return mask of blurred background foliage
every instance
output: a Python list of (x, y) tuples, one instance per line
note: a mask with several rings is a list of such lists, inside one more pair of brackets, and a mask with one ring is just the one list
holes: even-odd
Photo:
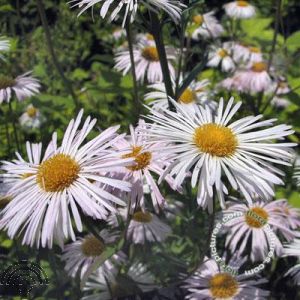
[[(9, 115), (6, 106), (0, 105), (0, 159), (12, 158), (16, 147), (6, 142), (5, 124), (9, 123), (11, 118), (17, 119), (29, 103), (39, 108), (46, 121), (39, 130), (20, 130), (19, 135), (22, 153), (26, 140), (48, 142), (55, 129), (61, 136), (69, 120), (74, 117), (76, 100), (86, 113), (98, 118), (97, 126), (100, 130), (115, 124), (121, 124), (121, 129), (127, 131), (128, 125), (135, 122), (132, 89), (133, 83), (130, 75), (125, 76), (113, 70), (113, 52), (124, 40), (116, 43), (112, 38), (112, 31), (119, 28), (121, 24), (110, 24), (105, 20), (99, 19), (97, 9), (92, 20), (91, 10), (78, 18), (76, 9), (71, 9), (66, 0), (43, 0), (52, 41), (57, 60), (72, 88), (76, 99), (70, 95), (70, 90), (61, 77), (49, 52), (44, 28), (41, 23), (36, 1), (14, 1), (0, 0), (0, 35), (8, 38), (12, 45), (6, 62), (1, 62), (1, 73), (16, 76), (30, 70), (42, 83), (42, 93), (22, 103), (14, 103), (14, 116)], [(141, 261), (146, 261), (149, 268), (162, 283), (170, 287), (165, 293), (173, 295), (155, 299), (182, 299), (181, 290), (173, 288), (179, 273), (192, 270), (197, 266), (208, 239), (208, 217), (206, 213), (198, 209), (194, 200), (196, 192), (186, 187), (185, 196), (176, 194), (164, 186), (163, 193), (167, 194), (171, 203), (177, 201), (184, 205), (179, 214), (173, 218), (171, 222), (173, 233), (165, 243), (153, 246), (133, 247), (129, 251), (132, 257), (139, 257)], [(287, 97), (293, 103), (285, 110), (268, 107), (265, 112), (267, 118), (276, 116), (281, 122), (292, 123), (297, 133), (291, 138), (298, 143), (300, 134), (300, 30), (299, 25), (300, 5), (298, 0), (284, 0), (283, 5), (280, 32), (277, 40), (274, 64), (286, 76), (293, 91)], [(19, 240), (10, 241), (3, 232), (0, 236), (0, 273), (14, 262), (21, 260), (35, 261), (43, 268), (49, 278), (49, 285), (35, 288), (31, 294), (31, 299), (80, 299), (79, 282), (68, 277), (59, 258), (60, 249), (49, 250), (45, 249), (36, 250), (21, 246)], [(253, 3), (258, 7), (259, 16), (252, 20), (241, 21), (239, 25), (242, 33), (243, 41), (260, 47), (266, 52), (270, 51), (274, 34), (274, 0), (255, 1)], [(273, 260), (263, 273), (270, 281), (266, 286), (272, 293), (272, 299), (297, 299), (297, 289), (291, 282), (283, 277), (283, 273), (296, 262), (294, 258), (282, 258)], [(288, 198), (293, 205), (300, 207), (299, 194), (293, 181), (291, 168), (286, 168), (288, 185), (277, 190), (278, 198)], [(226, 2), (216, 0), (204, 1), (191, 1), (200, 12), (215, 9), (220, 20), (223, 16), (222, 5)], [(218, 70), (206, 68), (198, 78), (209, 78), (214, 85), (225, 76)], [(193, 42), (191, 46), (192, 56), (186, 67), (187, 70), (202, 58), (201, 44)], [(175, 26), (171, 24), (166, 27), (165, 36), (167, 42), (179, 47), (179, 41)], [(16, 289), (1, 286), (2, 299), (21, 299)], [(146, 89), (140, 85), (138, 95), (142, 98)], [(216, 92), (216, 97), (230, 95), (225, 91)], [(249, 114), (250, 106), (245, 105), (243, 113)], [(153, 293), (142, 297), (144, 299), (153, 299)], [(138, 21), (135, 28), (139, 28)]]

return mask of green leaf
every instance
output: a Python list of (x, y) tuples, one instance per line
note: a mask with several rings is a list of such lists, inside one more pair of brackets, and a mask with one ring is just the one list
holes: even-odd
[(287, 48), (292, 51), (295, 51), (300, 48), (300, 31), (298, 31), (294, 33), (287, 38), (286, 43)]

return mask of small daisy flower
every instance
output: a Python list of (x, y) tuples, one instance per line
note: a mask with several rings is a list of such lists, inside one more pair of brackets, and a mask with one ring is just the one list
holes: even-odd
[(272, 126), (275, 119), (259, 121), (263, 115), (245, 117), (230, 124), (230, 121), (241, 106), (241, 102), (235, 103), (232, 97), (224, 109), (224, 103), (222, 97), (215, 115), (208, 107), (204, 108), (196, 106), (193, 112), (180, 105), (176, 102), (172, 101), (178, 112), (167, 111), (161, 113), (150, 108), (151, 115), (146, 116), (156, 124), (151, 124), (144, 134), (149, 136), (153, 142), (160, 142), (168, 144), (161, 150), (174, 156), (174, 160), (161, 176), (160, 180), (168, 174), (175, 177), (175, 184), (180, 187), (188, 171), (192, 170), (191, 184), (193, 188), (198, 184), (197, 203), (212, 212), (214, 187), (221, 203), (221, 207), (225, 208), (224, 194), (228, 194), (228, 190), (223, 182), (224, 174), (233, 189), (241, 191), (248, 202), (252, 204), (252, 196), (257, 194), (264, 199), (274, 196), (273, 185), (284, 183), (277, 175), (283, 175), (283, 173), (274, 167), (271, 163), (282, 165), (290, 165), (290, 160), (294, 157), (290, 148), (297, 144), (291, 143), (275, 143), (271, 141), (282, 138), (293, 133), (291, 126), (283, 125)]
[(241, 212), (243, 215), (232, 219), (226, 223), (226, 227), (230, 230), (229, 231), (226, 237), (226, 247), (229, 247), (232, 253), (237, 253), (238, 256), (242, 256), (247, 248), (247, 242), (251, 240), (251, 250), (250, 257), (252, 261), (259, 261), (265, 259), (270, 249), (271, 241), (268, 225), (270, 226), (274, 233), (272, 241), (274, 244), (276, 254), (281, 256), (283, 249), (282, 244), (276, 235), (281, 234), (288, 240), (292, 240), (296, 235), (288, 227), (284, 221), (284, 217), (280, 211), (282, 205), (281, 201), (274, 201), (267, 203), (259, 201), (249, 205), (243, 204), (236, 204), (229, 207), (225, 212), (225, 214), (232, 214), (235, 212)]
[(116, 28), (113, 31), (112, 36), (115, 41), (119, 41), (121, 39), (126, 37), (126, 31), (122, 28), (118, 28), (120, 27)]
[(27, 106), (26, 110), (21, 116), (19, 119), (19, 124), (25, 128), (38, 128), (40, 127), (43, 120), (43, 119), (40, 113), (39, 109), (38, 109), (31, 104), (28, 106)]
[(213, 47), (209, 53), (207, 66), (212, 67), (216, 67), (221, 66), (222, 71), (227, 72), (233, 71), (235, 68), (235, 64), (231, 56), (231, 47), (228, 43), (224, 43), (222, 48), (217, 47)]
[(215, 17), (213, 11), (200, 15), (202, 14), (200, 14), (193, 16), (192, 21), (190, 25), (190, 27), (193, 31), (192, 32), (192, 39), (196, 40), (200, 40), (201, 37), (208, 38), (216, 38), (222, 35), (224, 31), (223, 27), (222, 26)]
[(176, 22), (180, 20), (182, 9), (186, 6), (179, 2), (181, 1), (173, 0), (154, 0), (144, 1), (130, 0), (126, 1), (120, 0), (72, 0), (69, 2), (73, 3), (72, 7), (78, 6), (80, 9), (79, 16), (87, 10), (97, 4), (102, 4), (100, 11), (101, 18), (105, 18), (111, 6), (113, 7), (109, 20), (112, 21), (118, 18), (121, 11), (124, 12), (122, 26), (124, 27), (125, 23), (128, 18), (130, 18), (130, 22), (134, 20), (138, 7), (142, 3), (147, 7), (152, 10), (157, 11), (163, 10), (165, 12)]
[(278, 95), (287, 94), (291, 92), (291, 90), (289, 86), (287, 81), (281, 80), (276, 84), (274, 86), (274, 90), (276, 90), (276, 94)]
[(287, 227), (293, 230), (297, 230), (300, 226), (300, 209), (294, 207), (290, 205), (286, 199), (279, 199), (281, 200), (276, 200), (277, 205), (274, 208), (275, 212), (279, 213), (282, 217), (283, 222), (285, 223)]
[[(136, 78), (143, 84), (145, 77), (149, 83), (162, 82), (163, 80), (163, 76), (160, 64), (159, 57), (157, 49), (155, 45), (152, 41), (141, 39), (138, 43), (134, 48), (133, 52), (136, 71)], [(123, 75), (127, 74), (131, 68), (131, 64), (129, 51), (122, 51), (117, 53), (115, 59), (116, 64), (115, 69), (123, 73)], [(174, 78), (175, 74), (175, 70), (170, 61), (174, 61), (176, 58), (174, 49), (170, 48), (166, 48), (167, 52), (168, 65), (171, 76)]]
[[(181, 105), (185, 105), (193, 110), (194, 104), (207, 105), (213, 109), (216, 107), (216, 102), (209, 100), (209, 92), (208, 87), (210, 84), (209, 80), (205, 79), (200, 81), (192, 81), (190, 85), (186, 88), (179, 98), (178, 101)], [(164, 83), (156, 83), (148, 86), (149, 89), (153, 89), (155, 91), (150, 92), (145, 95), (145, 100), (153, 100), (149, 103), (154, 109), (163, 111), (168, 108), (168, 100)], [(173, 88), (175, 91), (175, 83), (173, 80)]]
[(84, 291), (90, 292), (92, 290), (93, 294), (83, 297), (82, 300), (107, 300), (120, 298), (125, 299), (130, 296), (130, 299), (141, 299), (137, 294), (149, 292), (157, 288), (154, 277), (147, 269), (142, 263), (136, 262), (131, 265), (126, 274), (124, 274), (115, 270), (112, 272), (102, 272), (98, 270), (90, 278), (87, 282), (85, 288), (84, 286)]
[(132, 216), (128, 229), (127, 234), (127, 238), (136, 244), (145, 244), (146, 241), (151, 242), (161, 242), (165, 240), (171, 232), (171, 228), (166, 224), (160, 220), (157, 216), (149, 212), (145, 211), (136, 211)]
[(115, 168), (132, 163), (132, 159), (120, 159), (121, 153), (117, 153), (109, 147), (121, 137), (116, 134), (119, 126), (109, 128), (84, 145), (80, 146), (96, 124), (96, 119), (87, 118), (82, 128), (79, 128), (83, 114), (82, 110), (75, 119), (71, 120), (65, 132), (61, 146), (57, 147), (57, 134), (54, 134), (52, 140), (42, 157), (42, 144), (26, 144), (27, 153), (29, 161), (25, 161), (17, 152), (18, 159), (11, 162), (3, 162), (2, 170), (6, 172), (3, 176), (12, 186), (9, 192), (13, 198), (9, 204), (2, 212), (0, 223), (0, 228), (7, 230), (9, 237), (12, 238), (23, 233), (23, 243), (32, 246), (35, 242), (38, 248), (41, 240), (42, 247), (47, 246), (51, 249), (54, 239), (62, 247), (64, 238), (71, 238), (75, 240), (71, 215), (72, 214), (76, 228), (82, 232), (82, 223), (78, 207), (84, 214), (97, 219), (105, 219), (109, 211), (116, 211), (115, 205), (126, 206), (125, 202), (97, 186), (93, 183), (105, 184), (126, 191), (130, 190), (131, 184), (111, 178), (106, 174)]
[(274, 97), (273, 98), (271, 102), (272, 105), (278, 108), (284, 108), (288, 107), (291, 103), (288, 99), (276, 96)]
[(40, 85), (38, 80), (31, 76), (31, 72), (28, 72), (24, 74), (19, 76), (14, 79), (10, 77), (0, 75), (0, 104), (5, 101), (5, 102), (9, 102), (12, 96), (13, 91), (14, 92), (18, 100), (21, 101), (27, 98), (39, 93)]
[[(0, 52), (4, 51), (5, 52), (9, 50), (10, 48), (10, 42), (7, 40), (0, 38)], [(1, 52), (0, 54), (0, 58), (4, 60), (4, 58)]]
[[(134, 209), (137, 206), (144, 208), (146, 203), (144, 193), (149, 190), (154, 208), (158, 212), (159, 208), (163, 208), (165, 200), (158, 187), (154, 175), (159, 176), (163, 171), (171, 162), (166, 154), (162, 154), (160, 150), (166, 144), (158, 143), (152, 143), (144, 136), (137, 134), (141, 130), (145, 130), (145, 122), (141, 119), (138, 126), (134, 129), (132, 125), (130, 125), (130, 136), (123, 139), (119, 139), (117, 143), (113, 146), (119, 151), (126, 152), (128, 153), (123, 155), (123, 158), (133, 158), (134, 160), (133, 164), (118, 170), (119, 172), (118, 178), (132, 183), (132, 188), (129, 195), (131, 200), (131, 204)], [(171, 176), (167, 176), (166, 179), (171, 188), (176, 189), (174, 186), (174, 181)]]
[(243, 91), (243, 87), (239, 78), (239, 74), (237, 73), (235, 73), (232, 77), (228, 77), (220, 82), (217, 86), (218, 88), (222, 88), (230, 91), (233, 90), (239, 91), (239, 92)]
[(255, 9), (256, 8), (247, 1), (235, 1), (228, 3), (223, 6), (225, 10), (225, 12), (229, 17), (239, 19), (246, 19), (254, 17), (256, 13)]
[[(296, 239), (290, 244), (285, 245), (284, 252), (283, 256), (298, 256), (296, 257), (300, 258), (300, 240), (298, 239)], [(300, 264), (298, 264), (294, 266), (284, 275), (287, 276), (292, 276), (294, 280), (295, 284), (300, 285)]]
[(253, 63), (250, 69), (244, 71), (240, 71), (238, 75), (239, 80), (243, 88), (243, 90), (248, 92), (255, 93), (269, 90), (271, 85), (272, 85), (272, 81), (267, 69), (267, 64), (264, 62), (257, 62)]
[(184, 288), (188, 290), (189, 294), (184, 299), (199, 300), (208, 300), (212, 299), (217, 300), (223, 300), (227, 299), (238, 300), (244, 299), (251, 300), (249, 299), (260, 300), (267, 299), (269, 292), (258, 287), (258, 285), (264, 284), (268, 281), (257, 276), (251, 276), (239, 275), (235, 276), (227, 272), (221, 271), (215, 260), (206, 258), (205, 261), (189, 279), (187, 279)]
[(252, 46), (248, 46), (240, 43), (235, 43), (233, 46), (233, 57), (236, 62), (240, 62), (239, 61), (246, 63), (250, 63), (259, 62), (263, 60), (263, 55), (260, 48)]
[[(76, 241), (66, 246), (65, 246), (63, 254), (61, 258), (66, 263), (65, 268), (66, 272), (72, 277), (75, 277), (79, 272), (81, 280), (83, 278), (86, 272), (92, 265), (97, 257), (98, 257), (105, 251), (106, 245), (114, 242), (118, 239), (119, 234), (109, 232), (104, 228), (98, 235), (103, 239), (103, 242), (98, 239), (94, 235), (90, 234), (82, 238), (77, 239)], [(101, 267), (104, 272), (112, 270), (114, 266), (125, 259), (124, 253), (120, 252), (113, 255), (111, 259), (106, 260)]]

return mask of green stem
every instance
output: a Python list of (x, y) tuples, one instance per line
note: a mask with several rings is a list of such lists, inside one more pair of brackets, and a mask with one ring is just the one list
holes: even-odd
[(164, 81), (165, 86), (168, 99), (169, 109), (173, 111), (176, 111), (175, 107), (169, 99), (170, 96), (173, 100), (174, 98), (174, 94), (168, 63), (166, 52), (162, 35), (162, 26), (159, 19), (155, 13), (151, 11), (150, 10), (151, 24), (151, 34), (153, 35), (158, 53)]
[(131, 65), (131, 70), (133, 81), (133, 88), (135, 112), (135, 121), (138, 121), (141, 109), (141, 106), (138, 95), (138, 90), (136, 74), (134, 57), (133, 48), (133, 42), (132, 35), (131, 26), (129, 18), (127, 22), (126, 23), (126, 33), (129, 49)]
[(12, 108), (12, 104), (10, 100), (8, 103), (9, 103), (9, 110), (12, 122), (13, 132), (16, 145), (18, 153), (19, 151), (20, 153), (20, 147), (18, 138), (16, 122), (15, 117), (15, 115)]
[(44, 6), (42, 0), (37, 0), (37, 3), (38, 9), (42, 24), (45, 34), (46, 40), (51, 58), (53, 63), (57, 70), (66, 88), (72, 97), (75, 107), (76, 110), (79, 110), (79, 103), (77, 98), (70, 81), (68, 80), (64, 74), (63, 70), (57, 58), (55, 53), (51, 36), (47, 20)]
[(281, 12), (281, 4), (282, 0), (276, 0), (276, 7), (275, 22), (275, 26), (273, 38), (272, 45), (269, 58), (268, 65), (268, 70), (269, 72), (272, 63), (275, 50), (277, 39), (279, 29), (279, 25)]

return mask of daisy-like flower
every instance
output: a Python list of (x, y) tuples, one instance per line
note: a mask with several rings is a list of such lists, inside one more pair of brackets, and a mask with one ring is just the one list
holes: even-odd
[(3, 101), (8, 102), (9, 102), (12, 96), (13, 91), (14, 92), (18, 100), (21, 101), (38, 93), (39, 93), (40, 85), (38, 80), (31, 76), (31, 72), (26, 73), (15, 78), (16, 79), (9, 77), (0, 75), (0, 105)]
[[(0, 38), (0, 52), (5, 51), (3, 52), (5, 52), (9, 50), (10, 46), (10, 42), (7, 40)], [(0, 53), (0, 58), (3, 59), (4, 59), (3, 55)]]
[[(137, 262), (130, 266), (130, 267), (126, 274), (123, 274), (115, 270), (108, 272), (101, 272), (101, 270), (97, 270), (95, 274), (92, 275), (84, 287), (84, 291), (89, 292), (89, 291), (96, 292), (90, 295), (84, 296), (81, 300), (107, 300), (119, 298), (126, 299), (125, 297), (131, 296), (130, 299), (135, 295), (153, 290), (157, 287), (154, 276), (151, 274), (143, 264)], [(140, 299), (137, 295), (135, 299)]]
[(212, 299), (219, 300), (223, 300), (227, 299), (238, 300), (244, 299), (245, 300), (260, 300), (267, 299), (269, 292), (258, 287), (258, 286), (267, 282), (266, 280), (258, 277), (252, 276), (239, 275), (235, 276), (230, 273), (220, 270), (214, 259), (206, 260), (189, 279), (187, 279), (184, 288), (188, 290), (189, 294), (184, 299), (199, 300), (208, 300)]
[(202, 37), (207, 38), (216, 38), (222, 35), (224, 31), (224, 30), (222, 26), (215, 17), (213, 11), (201, 15), (200, 13), (194, 16), (193, 15), (192, 21), (189, 27), (192, 32), (192, 39), (197, 40), (198, 40)]
[(161, 242), (165, 240), (171, 232), (171, 228), (166, 224), (160, 220), (157, 216), (149, 212), (145, 211), (136, 211), (132, 216), (127, 232), (127, 238), (136, 244), (145, 244), (146, 241), (151, 242)]
[(281, 200), (276, 200), (276, 204), (279, 204), (274, 207), (274, 211), (280, 214), (282, 217), (283, 222), (285, 223), (287, 227), (293, 230), (299, 229), (300, 225), (300, 209), (295, 207), (291, 206), (286, 199), (279, 199)]
[(54, 132), (52, 140), (42, 157), (42, 144), (26, 144), (28, 160), (26, 161), (17, 153), (18, 159), (11, 162), (4, 162), (2, 169), (6, 173), (2, 175), (12, 185), (9, 192), (13, 198), (3, 211), (1, 215), (0, 228), (7, 230), (9, 237), (12, 238), (23, 233), (23, 243), (33, 246), (34, 242), (39, 248), (40, 240), (43, 247), (47, 246), (51, 248), (54, 240), (63, 246), (63, 239), (70, 237), (75, 240), (71, 215), (72, 214), (77, 229), (82, 232), (82, 223), (79, 212), (79, 208), (85, 215), (98, 219), (106, 218), (108, 211), (116, 211), (115, 205), (126, 205), (125, 202), (100, 187), (97, 187), (95, 183), (105, 184), (122, 190), (129, 191), (131, 186), (129, 183), (111, 178), (106, 174), (115, 168), (132, 163), (132, 159), (120, 159), (122, 153), (116, 153), (110, 146), (123, 136), (116, 135), (119, 126), (109, 128), (87, 143), (81, 146), (84, 141), (96, 123), (96, 119), (87, 118), (80, 130), (79, 128), (83, 114), (81, 110), (76, 119), (71, 120), (65, 132), (61, 146), (57, 147), (57, 136)]
[(105, 18), (111, 6), (114, 7), (110, 15), (110, 22), (116, 19), (121, 11), (124, 12), (122, 26), (124, 27), (125, 22), (129, 17), (131, 22), (134, 20), (138, 7), (141, 3), (150, 9), (156, 11), (162, 10), (168, 14), (176, 23), (181, 17), (182, 8), (186, 6), (179, 1), (175, 0), (151, 0), (147, 1), (143, 0), (139, 2), (136, 0), (126, 0), (128, 1), (120, 0), (72, 0), (69, 2), (73, 3), (72, 7), (78, 6), (81, 10), (80, 9), (79, 15), (80, 15), (90, 8), (92, 8), (98, 3), (102, 5), (100, 11), (100, 17)]
[[(120, 234), (108, 232), (105, 228), (99, 234), (103, 241), (99, 240), (98, 238), (91, 234), (88, 235), (83, 238), (79, 238), (74, 242), (64, 247), (64, 252), (61, 258), (66, 263), (65, 268), (66, 272), (72, 277), (75, 277), (79, 272), (82, 279), (86, 272), (92, 265), (97, 257), (98, 257), (105, 251), (106, 245), (115, 242), (119, 235)], [(120, 253), (115, 254), (109, 259), (105, 261), (101, 267), (102, 271), (105, 272), (112, 270), (115, 266), (125, 260), (125, 256), (122, 252), (118, 252)]]
[[(143, 83), (146, 77), (149, 83), (162, 82), (163, 80), (163, 76), (160, 64), (158, 52), (156, 47), (153, 41), (149, 40), (141, 39), (134, 48), (133, 52), (136, 71), (136, 75), (137, 79)], [(115, 59), (116, 64), (115, 67), (118, 71), (121, 71), (124, 75), (128, 73), (131, 67), (131, 64), (129, 51), (122, 51), (117, 53)], [(166, 49), (167, 53), (168, 65), (171, 76), (174, 78), (175, 74), (174, 68), (171, 63), (176, 57), (174, 49), (170, 47)]]
[(225, 12), (229, 17), (239, 19), (246, 19), (254, 17), (256, 13), (255, 9), (256, 8), (247, 1), (234, 1), (224, 5)]
[(160, 152), (165, 151), (174, 156), (174, 160), (161, 176), (160, 180), (167, 174), (175, 177), (175, 184), (180, 186), (185, 178), (188, 171), (192, 169), (191, 187), (198, 185), (197, 201), (199, 205), (212, 211), (213, 203), (214, 187), (223, 208), (225, 208), (224, 194), (228, 194), (228, 190), (223, 181), (223, 176), (225, 175), (233, 189), (241, 191), (248, 202), (252, 204), (252, 196), (257, 194), (264, 199), (274, 196), (273, 185), (284, 183), (277, 175), (284, 174), (270, 163), (290, 165), (290, 161), (293, 157), (290, 147), (295, 146), (295, 143), (275, 143), (271, 141), (282, 138), (293, 133), (291, 126), (281, 125), (265, 128), (273, 125), (275, 119), (259, 121), (263, 115), (245, 117), (230, 124), (230, 121), (241, 105), (241, 101), (233, 105), (234, 99), (230, 99), (224, 111), (224, 103), (221, 97), (216, 115), (207, 107), (205, 109), (199, 106), (195, 107), (194, 112), (172, 101), (178, 112), (167, 111), (161, 113), (150, 108), (152, 115), (146, 116), (156, 124), (151, 124), (144, 134), (149, 136), (155, 142), (164, 142), (168, 145)]
[(267, 64), (264, 62), (254, 62), (249, 70), (241, 71), (237, 75), (240, 83), (243, 88), (243, 91), (253, 93), (265, 91), (269, 91), (271, 84), (272, 86), (272, 81), (267, 69), (268, 69)]
[(263, 55), (260, 48), (252, 46), (248, 46), (240, 43), (235, 43), (232, 48), (233, 48), (233, 57), (236, 62), (240, 61), (246, 63), (250, 63), (259, 62), (263, 60)]
[[(133, 158), (134, 160), (133, 164), (118, 170), (119, 172), (118, 178), (132, 183), (132, 187), (129, 196), (133, 208), (139, 206), (145, 209), (145, 199), (144, 194), (146, 190), (150, 193), (153, 205), (156, 211), (158, 212), (159, 208), (163, 208), (165, 200), (158, 187), (155, 179), (153, 176), (154, 174), (158, 176), (162, 173), (165, 167), (169, 166), (171, 162), (169, 159), (167, 154), (162, 154), (160, 150), (166, 145), (162, 143), (150, 143), (145, 136), (138, 135), (139, 130), (145, 130), (145, 122), (141, 119), (138, 126), (134, 129), (132, 125), (130, 125), (130, 136), (123, 139), (119, 139), (117, 143), (113, 146), (119, 151), (126, 152), (128, 153), (122, 156), (125, 158)], [(176, 189), (174, 186), (174, 180), (170, 175), (165, 178), (171, 188)]]
[(19, 119), (20, 125), (26, 128), (38, 128), (40, 127), (43, 120), (43, 119), (40, 113), (39, 109), (38, 109), (31, 104), (28, 106), (27, 106), (26, 110), (21, 116)]
[[(216, 107), (216, 102), (209, 100), (209, 92), (207, 88), (210, 84), (209, 80), (205, 79), (200, 81), (192, 81), (190, 85), (186, 88), (179, 98), (178, 101), (181, 105), (185, 105), (193, 110), (194, 104), (207, 105), (213, 109)], [(153, 100), (149, 103), (154, 109), (159, 110), (164, 110), (168, 108), (168, 100), (164, 83), (156, 83), (148, 86), (149, 89), (153, 89), (155, 91), (150, 92), (145, 95), (145, 100)], [(173, 80), (173, 88), (175, 91), (175, 83)]]
[(276, 96), (272, 99), (271, 104), (278, 108), (284, 108), (288, 107), (291, 103), (288, 99)]
[[(285, 245), (284, 252), (283, 256), (297, 256), (300, 260), (300, 241), (299, 239), (295, 239), (293, 242), (293, 243)], [(294, 280), (295, 284), (300, 285), (300, 263), (291, 268), (285, 275), (286, 276), (292, 276)]]
[(126, 37), (126, 31), (122, 28), (118, 28), (120, 27), (116, 28), (113, 31), (112, 36), (115, 41), (119, 41), (121, 39)]
[[(282, 234), (286, 239), (290, 241), (295, 238), (295, 233), (289, 229), (288, 225), (285, 222), (281, 211), (282, 201), (274, 201), (267, 203), (259, 201), (249, 205), (243, 204), (235, 204), (229, 207), (225, 212), (225, 214), (232, 214), (235, 212), (241, 212), (243, 215), (233, 218), (227, 222), (225, 227), (229, 229), (226, 238), (226, 247), (229, 247), (232, 253), (237, 253), (238, 256), (242, 256), (246, 248), (247, 244), (251, 239), (251, 250), (250, 257), (252, 261), (259, 261), (265, 259), (270, 249), (271, 243), (274, 243), (274, 249), (277, 255), (281, 255), (283, 250), (282, 244), (277, 236), (278, 234)], [(274, 234), (270, 237), (269, 228), (267, 225), (269, 225)]]
[(231, 44), (229, 43), (224, 43), (222, 48), (216, 47), (212, 47), (211, 51), (209, 53), (207, 66), (212, 67), (216, 67), (221, 66), (222, 71), (227, 72), (233, 71), (235, 68), (235, 64), (231, 56)]

